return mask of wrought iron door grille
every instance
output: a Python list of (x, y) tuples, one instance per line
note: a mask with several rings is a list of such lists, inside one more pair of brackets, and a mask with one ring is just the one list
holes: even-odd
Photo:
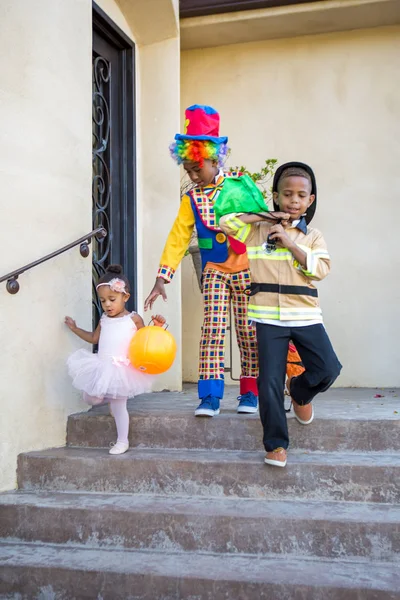
[(110, 174), (110, 100), (111, 64), (103, 57), (94, 53), (92, 71), (92, 88), (93, 92), (92, 109), (92, 133), (93, 145), (92, 150), (93, 164), (92, 197), (93, 230), (102, 225), (110, 234), (104, 239), (94, 240), (92, 261), (93, 265), (92, 281), (93, 323), (95, 328), (101, 316), (101, 306), (96, 293), (96, 285), (99, 278), (104, 274), (109, 262), (112, 233), (110, 219), (111, 187)]
[(96, 242), (93, 247), (93, 273), (92, 278), (93, 294), (93, 323), (96, 328), (102, 312), (96, 291), (96, 284), (111, 262), (121, 264), (124, 272), (131, 284), (131, 296), (127, 304), (128, 310), (135, 310), (137, 301), (136, 292), (136, 201), (135, 184), (136, 170), (135, 145), (134, 44), (97, 5), (93, 2), (92, 91), (92, 109), (93, 165), (92, 200), (93, 228), (101, 226), (108, 231), (107, 239)]

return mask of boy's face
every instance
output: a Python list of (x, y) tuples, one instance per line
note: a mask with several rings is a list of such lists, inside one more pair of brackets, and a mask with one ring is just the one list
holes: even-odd
[(183, 164), (184, 169), (194, 184), (199, 187), (203, 187), (211, 184), (214, 180), (218, 172), (218, 168), (215, 161), (208, 160), (204, 160), (203, 166), (201, 168), (199, 163), (195, 162), (185, 161)]
[(281, 211), (290, 214), (290, 221), (294, 221), (300, 219), (307, 209), (315, 200), (315, 195), (311, 194), (311, 182), (304, 177), (298, 176), (291, 176), (280, 180), (278, 184), (278, 192), (274, 192), (273, 196)]

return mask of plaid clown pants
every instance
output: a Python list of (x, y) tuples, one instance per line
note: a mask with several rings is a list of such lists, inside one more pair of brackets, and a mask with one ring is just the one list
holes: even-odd
[(224, 373), (225, 339), (231, 301), (232, 303), (235, 327), (240, 354), (241, 366), (240, 389), (241, 394), (251, 391), (257, 395), (258, 359), (256, 332), (255, 327), (248, 324), (247, 311), (248, 297), (244, 291), (250, 287), (250, 271), (246, 270), (231, 274), (227, 274), (214, 269), (209, 268), (204, 270), (203, 277), (204, 318), (200, 343), (199, 370), (199, 380), (198, 385), (199, 397), (203, 398), (210, 394), (222, 399), (224, 388)]

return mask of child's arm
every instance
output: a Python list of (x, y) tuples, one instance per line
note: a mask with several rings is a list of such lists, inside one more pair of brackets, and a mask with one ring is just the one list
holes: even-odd
[(138, 330), (144, 327), (146, 327), (142, 318), (139, 314), (136, 313), (131, 317), (137, 329)]
[(287, 248), (292, 254), (295, 260), (295, 265), (303, 272), (305, 276), (312, 280), (322, 280), (327, 276), (330, 270), (330, 259), (325, 241), (319, 231), (315, 231), (315, 235), (311, 247), (298, 245), (288, 236), (283, 225), (274, 225), (270, 230), (270, 234), (271, 238), (277, 240), (280, 246)]
[(265, 212), (256, 214), (236, 213), (225, 215), (220, 219), (219, 224), (220, 228), (228, 235), (238, 240), (243, 243), (247, 243), (249, 237), (251, 233), (253, 224), (267, 221), (271, 221), (275, 222), (280, 219), (284, 221), (289, 220), (289, 215), (282, 212)]
[(165, 302), (167, 300), (167, 296), (165, 288), (166, 284), (170, 283), (189, 245), (195, 224), (195, 220), (189, 195), (185, 194), (182, 199), (178, 214), (168, 236), (161, 258), (156, 280), (152, 290), (146, 299), (144, 305), (144, 311), (151, 309), (156, 299), (161, 295)]
[(307, 254), (306, 267), (301, 269), (305, 275), (312, 280), (320, 281), (328, 275), (330, 271), (330, 257), (328, 252), (326, 243), (322, 235), (319, 231), (315, 230), (315, 237), (310, 248), (305, 246), (300, 248)]
[[(160, 277), (168, 283), (172, 280), (174, 273), (184, 256), (188, 248), (195, 224), (195, 219), (189, 195), (185, 194), (182, 198), (178, 214), (170, 231), (166, 241), (160, 261), (160, 266), (157, 277)], [(168, 273), (165, 273), (162, 266), (168, 267)]]
[(234, 213), (222, 216), (219, 222), (219, 226), (224, 233), (243, 243), (247, 242), (252, 229), (252, 224), (260, 220), (259, 215), (250, 215)]
[(90, 344), (97, 344), (99, 340), (100, 334), (100, 322), (97, 326), (94, 332), (89, 332), (77, 327), (76, 322), (72, 318), (67, 316), (65, 319), (65, 323), (73, 333), (86, 342)]
[(286, 213), (276, 211), (274, 212), (247, 213), (245, 213), (236, 215), (238, 219), (244, 223), (249, 224), (266, 221), (275, 222), (280, 220), (287, 221), (290, 217), (290, 215)]

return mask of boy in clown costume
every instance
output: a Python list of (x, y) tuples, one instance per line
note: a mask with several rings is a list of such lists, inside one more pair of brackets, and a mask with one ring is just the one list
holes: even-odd
[(178, 164), (182, 164), (195, 187), (182, 197), (179, 212), (167, 239), (161, 259), (155, 284), (145, 303), (145, 310), (151, 307), (159, 295), (166, 299), (165, 285), (170, 283), (188, 247), (194, 227), (196, 227), (202, 263), (202, 287), (204, 303), (204, 319), (200, 343), (198, 393), (200, 402), (195, 411), (195, 416), (212, 417), (220, 413), (220, 403), (224, 393), (224, 347), (230, 300), (232, 304), (241, 362), (240, 393), (237, 413), (254, 414), (258, 409), (257, 377), (258, 373), (258, 359), (255, 327), (249, 324), (247, 316), (248, 293), (250, 286), (250, 274), (245, 245), (224, 234), (218, 226), (214, 205), (222, 191), (229, 188), (228, 183), (238, 183), (242, 194), (248, 198), (249, 211), (267, 211), (260, 192), (250, 178), (222, 172), (222, 167), (227, 155), (227, 137), (219, 137), (219, 114), (211, 106), (193, 105), (185, 111), (185, 133), (175, 135), (175, 141), (170, 148), (171, 155)]

